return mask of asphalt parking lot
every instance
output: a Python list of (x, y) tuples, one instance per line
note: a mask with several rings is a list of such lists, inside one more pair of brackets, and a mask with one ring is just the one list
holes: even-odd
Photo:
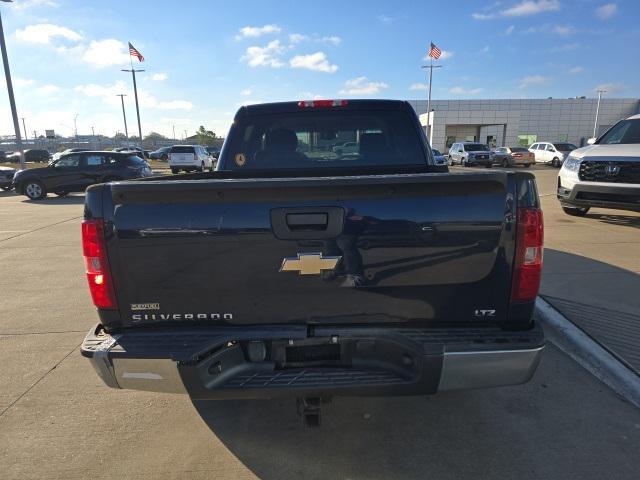
[[(325, 407), (321, 429), (303, 429), (292, 401), (201, 402), (194, 405), (184, 396), (108, 389), (77, 350), (85, 334), (97, 319), (86, 288), (79, 232), (83, 206), (83, 195), (33, 202), (9, 192), (0, 192), (0, 387), (0, 479), (84, 479), (325, 478), (491, 478), (636, 479), (640, 465), (640, 411), (624, 401), (551, 344), (532, 382), (522, 386), (408, 398), (340, 398)], [(543, 290), (572, 297), (581, 293), (572, 289), (576, 276), (585, 275), (584, 267), (572, 257), (579, 256), (610, 267), (595, 272), (603, 281), (602, 301), (613, 305), (618, 294), (628, 296), (623, 307), (638, 315), (640, 302), (637, 292), (615, 292), (606, 286), (620, 284), (621, 275), (640, 274), (639, 215), (602, 210), (579, 220), (563, 214), (554, 196), (557, 169), (534, 167), (545, 215), (547, 256)]]

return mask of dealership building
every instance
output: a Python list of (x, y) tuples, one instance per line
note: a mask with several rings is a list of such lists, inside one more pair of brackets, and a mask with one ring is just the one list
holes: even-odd
[[(593, 134), (598, 99), (580, 97), (567, 99), (508, 99), (486, 100), (431, 100), (431, 121), (427, 122), (427, 100), (409, 100), (418, 114), (433, 147), (445, 153), (455, 141), (472, 141), (481, 142), (491, 146), (528, 146), (537, 141), (566, 141), (582, 147)], [(598, 135), (621, 119), (640, 113), (640, 98), (603, 98), (600, 103), (597, 130)]]

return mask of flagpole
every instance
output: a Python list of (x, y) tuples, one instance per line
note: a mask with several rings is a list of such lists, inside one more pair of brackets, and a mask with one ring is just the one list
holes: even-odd
[(137, 70), (133, 67), (132, 56), (130, 52), (130, 58), (131, 70), (122, 69), (122, 71), (131, 72), (133, 81), (135, 102), (136, 108), (139, 137), (140, 146), (142, 149), (142, 135), (141, 124), (138, 99), (136, 77), (136, 72), (143, 72), (146, 70)]
[(432, 84), (433, 62), (433, 57), (430, 57), (429, 76), (429, 87), (428, 94), (427, 117), (427, 126), (429, 137), (429, 141), (431, 141), (430, 136), (431, 138), (430, 131), (430, 110), (431, 112), (430, 106), (431, 102)]
[(429, 69), (429, 84), (428, 93), (427, 116), (427, 124), (426, 122), (428, 140), (431, 143), (432, 138), (431, 131), (430, 113), (431, 111), (430, 103), (431, 105), (432, 83), (432, 76), (434, 68), (440, 68), (440, 65), (433, 65), (433, 58), (431, 55), (431, 51), (433, 44), (430, 40), (430, 47), (429, 52), (430, 64), (422, 66), (422, 68)]

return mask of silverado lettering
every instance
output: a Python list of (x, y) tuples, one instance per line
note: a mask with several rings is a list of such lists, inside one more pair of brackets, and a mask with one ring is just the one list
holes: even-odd
[(216, 313), (170, 313), (164, 314), (160, 313), (158, 314), (133, 314), (131, 319), (135, 322), (140, 321), (173, 320), (233, 320), (233, 314), (229, 313), (222, 314)]

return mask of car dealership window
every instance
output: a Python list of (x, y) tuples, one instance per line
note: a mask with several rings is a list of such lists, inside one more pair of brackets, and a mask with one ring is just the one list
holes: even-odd
[(519, 146), (526, 147), (537, 141), (537, 135), (523, 134), (519, 134), (518, 137), (518, 144)]

